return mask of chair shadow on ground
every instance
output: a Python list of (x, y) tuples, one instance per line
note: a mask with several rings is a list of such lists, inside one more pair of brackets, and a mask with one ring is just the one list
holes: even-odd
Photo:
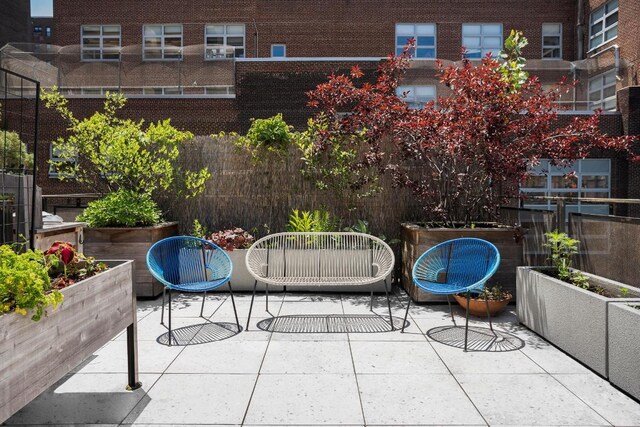
[[(220, 322), (206, 321), (205, 323), (201, 323), (178, 328), (172, 330), (172, 346), (182, 346), (195, 345), (221, 341), (232, 337), (240, 333), (243, 329), (234, 323), (228, 322)], [(156, 340), (159, 344), (168, 346), (169, 331), (159, 336)]]
[[(379, 333), (392, 331), (388, 316), (383, 316), (375, 314), (346, 314), (324, 315), (317, 314), (313, 315), (283, 315), (265, 319), (257, 323), (257, 327), (263, 331), (281, 333)], [(403, 318), (393, 316), (394, 331), (398, 331), (402, 328)]]
[[(470, 325), (468, 329), (468, 343), (467, 350), (474, 352), (505, 352), (519, 350), (525, 346), (525, 342), (520, 338), (507, 332), (499, 330), (494, 327), (493, 331), (487, 327), (472, 326)], [(463, 349), (465, 340), (465, 327), (461, 325), (438, 326), (427, 331), (426, 335), (432, 340), (448, 346)]]

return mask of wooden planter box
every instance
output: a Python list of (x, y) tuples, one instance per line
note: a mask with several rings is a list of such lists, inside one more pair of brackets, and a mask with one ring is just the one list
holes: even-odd
[(154, 243), (167, 237), (178, 235), (178, 222), (172, 222), (150, 227), (124, 228), (111, 227), (107, 228), (84, 228), (84, 254), (100, 259), (131, 259), (135, 261), (134, 278), (134, 284), (137, 297), (152, 298), (162, 293), (163, 285), (153, 278), (147, 268), (146, 261), (146, 256), (149, 249)]
[(133, 261), (115, 261), (107, 263), (113, 268), (61, 290), (65, 300), (56, 310), (48, 309), (48, 315), (37, 322), (32, 320), (30, 315), (25, 316), (14, 313), (8, 313), (0, 316), (0, 424), (64, 376), (127, 327), (129, 362), (129, 387), (136, 388), (140, 386), (137, 376), (136, 307), (135, 294), (132, 283)]
[(608, 378), (607, 349), (608, 309), (613, 302), (640, 301), (640, 290), (602, 277), (583, 272), (589, 279), (590, 283), (603, 287), (615, 295), (619, 294), (621, 288), (629, 289), (629, 298), (608, 298), (559, 280), (538, 270), (544, 270), (544, 267), (518, 267), (517, 272), (517, 287), (516, 308), (519, 321), (532, 330), (560, 348), (604, 377)]
[(487, 284), (489, 286), (499, 284), (503, 290), (508, 291), (514, 296), (516, 291), (516, 268), (523, 263), (523, 255), (522, 243), (516, 243), (514, 239), (514, 231), (513, 227), (463, 229), (441, 228), (429, 228), (413, 223), (402, 223), (402, 283), (404, 288), (415, 302), (442, 302), (447, 300), (446, 296), (426, 293), (415, 286), (412, 279), (412, 270), (415, 263), (422, 254), (432, 247), (448, 240), (459, 238), (477, 238), (486, 240), (494, 244), (500, 253), (501, 262), (497, 271)]

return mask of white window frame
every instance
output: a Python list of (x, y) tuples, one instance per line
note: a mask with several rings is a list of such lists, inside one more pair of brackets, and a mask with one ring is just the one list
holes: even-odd
[[(147, 86), (142, 88), (142, 95), (147, 96), (179, 96), (183, 95), (183, 88), (175, 86)], [(160, 89), (160, 93), (148, 93), (152, 90), (155, 91)]]
[[(246, 46), (246, 25), (242, 23), (208, 23), (204, 25), (204, 59), (208, 61), (213, 60), (239, 58), (245, 58), (247, 53)], [(243, 26), (243, 32), (242, 36), (243, 42), (242, 46), (229, 46), (227, 43), (227, 37), (239, 37), (239, 34), (228, 34), (227, 28), (230, 26)], [(214, 26), (223, 26), (225, 31), (221, 34), (212, 35), (207, 33), (207, 28)], [(223, 45), (208, 44), (207, 39), (209, 37), (215, 37), (223, 37)], [(214, 55), (209, 55), (207, 51), (215, 49), (217, 53)], [(238, 57), (237, 50), (241, 49), (243, 53)], [(233, 48), (233, 54), (229, 57), (229, 50)]]
[[(529, 176), (544, 176), (546, 179), (546, 186), (539, 188), (521, 186), (520, 191), (525, 196), (529, 193), (542, 193), (546, 196), (552, 195), (577, 198), (580, 197), (590, 197), (590, 194), (601, 193), (606, 193), (606, 197), (611, 197), (611, 159), (603, 159), (584, 159), (576, 160), (571, 167), (564, 169), (550, 166), (548, 159), (540, 159), (540, 165), (535, 167)], [(569, 212), (582, 212), (589, 211), (597, 213), (609, 213), (609, 204), (599, 204), (576, 202), (567, 204), (567, 216)], [(576, 188), (554, 188), (552, 184), (553, 177), (564, 176), (571, 172), (575, 172), (577, 177)], [(582, 181), (584, 176), (605, 176), (607, 179), (607, 188), (582, 188)], [(523, 200), (523, 208), (535, 209), (556, 210), (556, 203), (552, 200), (546, 200), (542, 201), (538, 200)], [(586, 166), (591, 162), (597, 162), (607, 161), (607, 171), (586, 171)]]
[[(618, 32), (616, 29), (616, 35), (609, 39), (605, 39), (606, 33), (611, 30), (618, 27), (619, 15), (615, 22), (615, 23), (607, 27), (605, 26), (607, 18), (618, 12), (619, 9), (618, 0), (612, 0), (591, 12), (589, 19), (589, 49), (590, 51), (599, 47), (618, 37)], [(600, 31), (593, 33), (593, 27), (599, 23), (601, 23), (602, 27)], [(598, 44), (593, 44), (594, 40), (601, 35), (603, 40)], [(604, 14), (595, 20), (594, 17), (601, 9)], [(607, 10), (614, 2), (616, 5), (614, 9)]]
[[(483, 23), (462, 23), (462, 39), (463, 41), (462, 45), (470, 52), (473, 50), (479, 50), (480, 56), (478, 57), (465, 55), (468, 59), (475, 60), (480, 60), (486, 57), (487, 51), (495, 51), (496, 55), (492, 55), (493, 58), (498, 58), (498, 54), (503, 47), (504, 43), (504, 32), (503, 23), (497, 22), (487, 22)], [(479, 47), (470, 47), (465, 45), (464, 40), (465, 37), (480, 37), (480, 43)], [(492, 38), (494, 37), (499, 37), (500, 39), (499, 47), (495, 48), (495, 47), (490, 48), (485, 46), (485, 38)], [(495, 26), (497, 25), (501, 28), (499, 34), (485, 34), (485, 26)], [(480, 26), (480, 33), (465, 34), (465, 27), (469, 27), (471, 26)]]
[[(183, 59), (184, 37), (184, 28), (182, 24), (144, 24), (142, 27), (143, 49), (143, 61), (180, 61)], [(165, 27), (179, 26), (181, 30), (179, 35), (180, 41), (180, 47), (178, 50), (178, 57), (166, 57), (167, 50), (171, 49), (174, 47), (167, 48), (165, 45), (165, 38), (176, 38), (179, 36), (175, 34), (165, 35)], [(144, 30), (148, 27), (162, 27), (162, 34), (155, 36), (147, 36)], [(159, 37), (161, 41), (160, 47), (147, 47), (147, 37), (152, 38)], [(161, 50), (161, 58), (147, 58), (147, 51), (154, 50)]]
[[(437, 25), (434, 23), (396, 23), (395, 28), (395, 37), (394, 42), (396, 55), (399, 55), (403, 50), (406, 43), (399, 45), (398, 42), (398, 37), (402, 37), (413, 38), (415, 41), (415, 46), (412, 53), (412, 58), (415, 60), (433, 60), (437, 58)], [(418, 57), (418, 49), (433, 49), (433, 57)], [(419, 37), (433, 37), (433, 45), (427, 44), (419, 45)], [(400, 33), (398, 28), (401, 26), (413, 26), (413, 30)], [(430, 27), (432, 34), (419, 34), (425, 30), (426, 30)], [(420, 29), (419, 27), (425, 27), (424, 29)]]
[[(397, 87), (396, 91), (396, 95), (409, 105), (410, 108), (415, 109), (422, 109), (426, 103), (437, 100), (437, 85), (402, 85)], [(425, 96), (427, 95), (419, 95), (420, 89), (425, 89), (427, 88), (433, 90), (433, 95)], [(406, 93), (406, 98), (402, 95)]]
[[(588, 101), (589, 109), (594, 110), (601, 108), (606, 111), (612, 111), (616, 110), (616, 106), (614, 102), (613, 108), (605, 108), (605, 106), (609, 101), (616, 101), (616, 93), (615, 88), (617, 83), (616, 72), (615, 69), (597, 75), (589, 79), (588, 84)], [(610, 88), (614, 86), (614, 91), (613, 95), (606, 97), (604, 95), (605, 90)], [(595, 93), (599, 93), (598, 101), (591, 101), (591, 95)]]
[[(548, 23), (542, 23), (542, 54), (541, 58), (544, 60), (555, 60), (563, 58), (563, 23), (554, 23), (550, 22)], [(555, 57), (544, 57), (545, 49), (559, 49), (559, 56)], [(559, 33), (545, 33), (545, 25), (555, 25), (559, 26)], [(559, 37), (559, 45), (547, 44), (545, 43), (545, 37)]]
[[(287, 48), (286, 44), (271, 44), (271, 57), (274, 58), (283, 58), (287, 57)], [(281, 56), (274, 56), (273, 50), (274, 52), (274, 47), (282, 47), (284, 50), (284, 54)]]
[[(235, 86), (231, 85), (211, 85), (204, 87), (204, 94), (210, 96), (219, 96), (224, 97), (231, 96), (235, 96)], [(209, 90), (215, 90), (219, 92), (225, 92), (223, 93), (212, 93), (214, 92), (209, 93)]]
[[(120, 52), (122, 45), (122, 27), (118, 24), (86, 24), (81, 26), (80, 30), (81, 46), (81, 60), (84, 62), (97, 62), (101, 61), (116, 62), (120, 60)], [(84, 42), (84, 38), (95, 38), (99, 39), (99, 48), (85, 47)], [(100, 27), (100, 35), (96, 35), (84, 36), (84, 27)], [(113, 35), (104, 35), (104, 27), (118, 27), (119, 31), (117, 36)], [(104, 47), (104, 40), (118, 40), (118, 48)], [(85, 58), (84, 56), (85, 52), (100, 52), (99, 58)], [(104, 53), (115, 53), (117, 50), (118, 58), (110, 58), (104, 59)]]
[(76, 157), (69, 157), (69, 158), (57, 156), (55, 152), (54, 144), (52, 142), (50, 145), (50, 150), (49, 165), (48, 174), (50, 178), (56, 178), (63, 177), (68, 179), (75, 178), (75, 174), (73, 175), (64, 175), (56, 171), (55, 172), (54, 163), (72, 163), (76, 166), (78, 162)]

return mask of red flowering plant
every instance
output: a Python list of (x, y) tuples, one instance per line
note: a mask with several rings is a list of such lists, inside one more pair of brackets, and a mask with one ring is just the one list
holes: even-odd
[(232, 251), (235, 249), (248, 249), (255, 241), (255, 237), (240, 227), (219, 231), (211, 234), (207, 239), (226, 251)]
[(97, 262), (91, 257), (87, 257), (76, 251), (73, 245), (67, 242), (57, 241), (44, 253), (51, 282), (51, 289), (61, 289), (71, 285), (79, 281), (92, 276), (108, 268), (106, 264)]
[(425, 104), (422, 109), (412, 109), (396, 92), (402, 77), (410, 66), (413, 40), (398, 57), (393, 55), (379, 65), (375, 82), (355, 83), (364, 76), (359, 67), (353, 67), (350, 76), (334, 74), (308, 94), (308, 105), (318, 111), (300, 142), (308, 173), (314, 174), (318, 187), (346, 189), (356, 194), (367, 195), (381, 190), (380, 176), (390, 175), (394, 186), (409, 187), (421, 203), (429, 220), (449, 227), (470, 226), (473, 222), (496, 219), (498, 206), (519, 193), (519, 186), (526, 178), (531, 166), (543, 159), (550, 159), (552, 165), (566, 166), (595, 152), (618, 151), (637, 161), (639, 157), (633, 153), (634, 136), (610, 137), (599, 130), (600, 110), (589, 116), (574, 117), (566, 126), (559, 123), (557, 100), (570, 86), (563, 81), (551, 90), (544, 90), (537, 77), (530, 77), (524, 70), (525, 61), (520, 52), (527, 42), (520, 32), (512, 31), (498, 59), (488, 55), (478, 64), (463, 58), (461, 63), (446, 66), (437, 61), (437, 76), (449, 93)]

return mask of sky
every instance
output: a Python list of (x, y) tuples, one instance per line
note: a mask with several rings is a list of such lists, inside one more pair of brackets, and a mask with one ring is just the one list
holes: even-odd
[(31, 4), (31, 17), (49, 17), (53, 16), (53, 0), (30, 0)]

